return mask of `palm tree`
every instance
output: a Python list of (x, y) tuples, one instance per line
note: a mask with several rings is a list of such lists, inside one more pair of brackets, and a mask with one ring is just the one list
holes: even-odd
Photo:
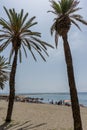
[(63, 40), (64, 51), (66, 64), (67, 65), (67, 69), (68, 79), (70, 91), (72, 106), (72, 110), (74, 122), (74, 130), (82, 130), (82, 126), (80, 114), (80, 110), (78, 98), (76, 87), (76, 85), (74, 75), (73, 65), (72, 61), (72, 57), (68, 41), (68, 31), (70, 30), (71, 24), (74, 24), (77, 28), (81, 30), (79, 26), (76, 22), (77, 21), (78, 21), (86, 25), (87, 25), (87, 22), (83, 20), (83, 17), (81, 15), (77, 14), (74, 13), (79, 10), (80, 9), (82, 9), (76, 6), (80, 3), (76, 0), (61, 0), (57, 2), (53, 0), (50, 0), (52, 9), (53, 10), (47, 11), (50, 12), (56, 15), (56, 19), (55, 17), (52, 27), (51, 25), (51, 34), (52, 36), (54, 32), (55, 34), (55, 44), (57, 48), (58, 44), (58, 40), (59, 36), (61, 36)]
[(10, 66), (8, 62), (7, 63), (7, 59), (6, 59), (2, 56), (0, 56), (0, 88), (3, 89), (5, 85), (5, 84), (9, 79), (9, 74)]
[(14, 101), (15, 93), (15, 77), (17, 65), (18, 54), (21, 63), (22, 58), (21, 54), (23, 50), (26, 57), (27, 57), (27, 53), (26, 49), (28, 49), (32, 55), (35, 61), (37, 60), (35, 54), (34, 56), (34, 51), (36, 51), (41, 57), (45, 62), (47, 60), (44, 58), (44, 54), (46, 54), (48, 56), (47, 50), (47, 46), (52, 47), (52, 46), (45, 42), (40, 39), (41, 35), (39, 32), (35, 32), (31, 31), (31, 27), (32, 27), (38, 23), (36, 22), (34, 22), (35, 16), (27, 20), (28, 16), (28, 13), (24, 14), (23, 8), (18, 14), (15, 10), (16, 9), (11, 9), (7, 10), (5, 6), (4, 9), (8, 17), (8, 21), (2, 18), (0, 20), (0, 26), (1, 24), (2, 28), (0, 31), (1, 32), (0, 35), (1, 46), (0, 47), (1, 51), (5, 49), (8, 45), (11, 45), (11, 50), (9, 58), (9, 61), (11, 61), (12, 56), (14, 56), (13, 58), (12, 67), (10, 75), (10, 82), (9, 80), (10, 91), (8, 107), (7, 113), (6, 122), (10, 122), (11, 120), (12, 113)]

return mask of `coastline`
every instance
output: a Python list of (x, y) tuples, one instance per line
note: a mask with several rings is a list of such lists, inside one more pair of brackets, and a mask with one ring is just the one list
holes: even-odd
[[(9, 129), (7, 130), (17, 130), (21, 129), (28, 130), (30, 129), (31, 130), (35, 129), (33, 130), (73, 130), (73, 121), (71, 107), (59, 105), (46, 104), (36, 103), (19, 102), (15, 102), (14, 105), (13, 113), (12, 117), (12, 121), (10, 125), (4, 126), (5, 127)], [(0, 130), (2, 130), (1, 128), (2, 128), (5, 118), (7, 110), (8, 102), (4, 100), (0, 100), (0, 126)], [(81, 114), (83, 126), (83, 130), (86, 130), (87, 128), (87, 122), (86, 124), (87, 118), (87, 108), (85, 107), (80, 107), (81, 109)]]
[[(37, 103), (45, 103), (52, 104), (65, 105), (64, 102), (65, 101), (69, 101), (67, 104), (71, 105), (70, 101), (70, 97), (69, 93), (65, 93), (67, 92), (63, 93), (16, 93), (15, 100), (16, 101), (26, 102)], [(82, 92), (78, 93), (79, 102), (80, 106), (87, 107), (87, 92)], [(4, 99), (8, 100), (8, 94), (3, 93), (1, 94), (0, 92), (0, 99)]]

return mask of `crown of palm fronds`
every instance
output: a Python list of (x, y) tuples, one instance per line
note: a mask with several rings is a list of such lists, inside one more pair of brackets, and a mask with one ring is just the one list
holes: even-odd
[(2, 90), (6, 82), (9, 78), (9, 74), (10, 66), (8, 62), (7, 63), (7, 59), (6, 59), (2, 56), (0, 56), (0, 87)]
[(33, 50), (37, 51), (44, 61), (45, 59), (43, 55), (43, 51), (46, 55), (48, 55), (47, 50), (47, 46), (52, 47), (51, 45), (45, 42), (40, 39), (41, 35), (39, 32), (35, 32), (30, 30), (31, 27), (37, 24), (37, 22), (34, 22), (35, 18), (35, 16), (30, 18), (30, 19), (27, 20), (28, 16), (28, 14), (27, 12), (24, 16), (24, 12), (23, 9), (19, 12), (21, 13), (16, 13), (15, 9), (11, 9), (7, 10), (5, 6), (4, 9), (8, 17), (9, 21), (4, 20), (6, 19), (1, 18), (0, 20), (0, 24), (2, 27), (2, 29), (0, 31), (0, 40), (2, 44), (0, 46), (0, 51), (4, 50), (11, 42), (12, 44), (12, 48), (10, 54), (10, 58), (8, 59), (11, 59), (12, 55), (13, 55), (15, 50), (18, 49), (20, 61), (21, 63), (21, 46), (24, 51), (26, 57), (27, 57), (27, 53), (26, 48), (27, 47), (31, 53), (35, 61), (36, 59), (36, 58), (33, 52)]
[[(79, 25), (78, 25), (76, 21), (78, 21), (86, 25), (87, 25), (87, 21), (83, 20), (83, 17), (81, 15), (77, 14), (74, 13), (82, 8), (77, 7), (79, 3), (79, 1), (77, 0), (61, 0), (57, 2), (53, 0), (50, 0), (51, 4), (51, 6), (53, 10), (47, 12), (51, 12), (53, 13), (57, 16), (54, 20), (54, 22), (52, 26), (51, 27), (51, 35), (53, 35), (54, 30), (55, 32), (55, 43), (57, 48), (58, 44), (58, 39), (59, 35), (62, 35), (61, 30), (61, 28), (63, 33), (64, 33), (64, 29), (67, 29), (66, 34), (69, 30), (71, 25), (71, 23), (75, 25), (79, 30), (81, 30)], [(56, 26), (59, 26), (59, 28), (56, 28)], [(68, 20), (65, 20), (66, 19)]]

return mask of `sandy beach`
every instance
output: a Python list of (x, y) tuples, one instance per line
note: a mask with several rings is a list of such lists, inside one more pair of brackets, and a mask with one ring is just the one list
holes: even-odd
[[(46, 104), (27, 103), (19, 102), (15, 102), (13, 112), (12, 118), (12, 122), (9, 124), (4, 124), (5, 116), (6, 118), (7, 106), (8, 105), (7, 101), (1, 100), (0, 101), (0, 130), (73, 130), (73, 121), (72, 116), (71, 107), (58, 105)], [(87, 130), (87, 108), (85, 107), (81, 107), (81, 114), (83, 126), (83, 130)]]

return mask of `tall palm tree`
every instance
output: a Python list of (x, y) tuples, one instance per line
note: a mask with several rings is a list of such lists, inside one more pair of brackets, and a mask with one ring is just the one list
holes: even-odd
[(47, 50), (47, 46), (52, 47), (52, 46), (45, 42), (40, 39), (41, 35), (39, 32), (37, 32), (31, 31), (31, 27), (32, 27), (38, 23), (33, 20), (35, 20), (35, 16), (27, 20), (28, 16), (28, 13), (24, 14), (23, 8), (18, 14), (15, 10), (16, 9), (11, 9), (7, 10), (5, 6), (4, 9), (8, 17), (8, 21), (2, 18), (0, 20), (0, 24), (2, 27), (2, 29), (0, 31), (0, 39), (1, 43), (0, 47), (1, 51), (5, 49), (8, 45), (11, 45), (11, 50), (9, 60), (11, 61), (12, 56), (14, 56), (13, 58), (12, 67), (10, 75), (10, 82), (9, 80), (10, 91), (8, 107), (7, 113), (6, 122), (10, 122), (11, 120), (12, 113), (14, 101), (15, 93), (15, 77), (17, 65), (18, 54), (19, 55), (20, 63), (22, 59), (21, 53), (23, 49), (26, 57), (27, 57), (27, 53), (26, 49), (28, 49), (32, 55), (35, 61), (37, 60), (35, 54), (34, 56), (34, 51), (36, 51), (41, 57), (45, 62), (47, 60), (44, 58), (44, 54), (46, 54), (48, 56)]
[(9, 74), (10, 66), (8, 62), (7, 63), (7, 59), (6, 59), (2, 56), (0, 56), (0, 88), (3, 89), (5, 85), (5, 84), (9, 79)]
[(67, 69), (68, 79), (70, 91), (72, 106), (72, 110), (74, 122), (74, 130), (82, 130), (82, 126), (80, 114), (80, 110), (78, 98), (76, 87), (76, 85), (74, 75), (73, 65), (72, 61), (72, 57), (68, 41), (68, 31), (69, 31), (72, 24), (74, 24), (77, 28), (81, 30), (79, 26), (76, 22), (77, 21), (78, 21), (86, 25), (87, 25), (87, 22), (83, 20), (83, 17), (81, 15), (77, 14), (74, 13), (79, 10), (80, 9), (82, 9), (76, 6), (80, 3), (76, 0), (61, 0), (57, 2), (53, 0), (50, 0), (52, 9), (53, 10), (47, 11), (50, 12), (56, 15), (56, 19), (55, 17), (52, 27), (51, 25), (51, 34), (52, 36), (54, 32), (55, 34), (55, 44), (57, 48), (58, 44), (58, 40), (59, 36), (61, 36), (63, 40), (64, 51), (66, 64), (67, 65)]

